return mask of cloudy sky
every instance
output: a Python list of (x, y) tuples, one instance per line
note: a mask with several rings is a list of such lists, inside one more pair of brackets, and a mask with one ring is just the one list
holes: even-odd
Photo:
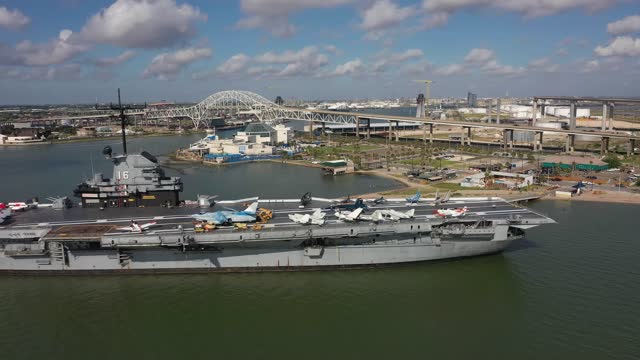
[(469, 90), (482, 96), (581, 95), (608, 96), (640, 96), (640, 0), (630, 0), (238, 0), (0, 0), (0, 104), (64, 103), (87, 103), (113, 100), (116, 87), (121, 87), (126, 99), (132, 101), (195, 101), (219, 90), (237, 89), (254, 91), (270, 98), (280, 95), (286, 98), (312, 99), (413, 97), (423, 87), (412, 79), (434, 79), (433, 96), (464, 96)]

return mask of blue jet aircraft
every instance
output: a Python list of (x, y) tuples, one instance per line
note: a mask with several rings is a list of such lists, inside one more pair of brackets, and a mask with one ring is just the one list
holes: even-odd
[(418, 203), (421, 197), (421, 195), (420, 191), (417, 191), (415, 195), (411, 197), (407, 198), (406, 199), (406, 200), (408, 203), (413, 204)]
[(258, 202), (254, 202), (244, 210), (238, 211), (233, 209), (223, 210), (198, 214), (193, 214), (191, 218), (209, 223), (218, 225), (225, 224), (255, 222), (256, 220), (256, 214), (258, 207)]

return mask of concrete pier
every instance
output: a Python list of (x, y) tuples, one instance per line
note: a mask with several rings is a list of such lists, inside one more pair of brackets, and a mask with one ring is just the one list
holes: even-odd
[(571, 101), (570, 104), (570, 122), (569, 126), (570, 130), (574, 131), (576, 128), (576, 111), (577, 113), (576, 101)]
[(571, 134), (568, 134), (567, 139), (566, 137), (565, 152), (572, 152), (574, 151), (575, 143), (575, 135)]
[(501, 109), (501, 98), (497, 98), (496, 107), (496, 124), (500, 124), (500, 120), (501, 114), (500, 115)]
[(536, 132), (536, 134), (534, 137), (534, 142), (533, 151), (542, 151), (543, 149), (543, 132)]
[(602, 137), (601, 142), (601, 154), (605, 155), (604, 154), (608, 153), (609, 147), (609, 138), (607, 137)]
[(399, 140), (399, 121), (396, 121), (396, 126), (395, 137), (395, 141), (398, 142)]
[(609, 106), (608, 116), (609, 118), (609, 130), (612, 131), (613, 131), (614, 127), (613, 121), (614, 109), (614, 103), (610, 103)]
[(536, 126), (537, 118), (537, 99), (534, 99), (532, 105), (532, 126)]

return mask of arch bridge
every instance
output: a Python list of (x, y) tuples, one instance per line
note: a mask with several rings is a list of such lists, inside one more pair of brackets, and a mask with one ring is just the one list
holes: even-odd
[[(388, 122), (390, 141), (394, 126), (398, 127), (400, 123), (418, 123), (423, 124), (423, 139), (427, 142), (427, 127), (429, 132), (429, 142), (433, 141), (433, 125), (443, 125), (454, 126), (462, 128), (461, 143), (471, 145), (472, 129), (483, 128), (489, 128), (502, 131), (503, 135), (504, 148), (513, 148), (514, 131), (527, 131), (541, 137), (533, 143), (533, 151), (542, 150), (543, 134), (547, 133), (566, 134), (566, 151), (573, 151), (576, 135), (599, 136), (602, 141), (601, 152), (608, 151), (610, 138), (629, 141), (629, 153), (635, 153), (635, 143), (640, 141), (640, 136), (632, 132), (604, 131), (589, 131), (572, 128), (568, 129), (554, 129), (536, 126), (522, 126), (514, 124), (474, 122), (461, 120), (435, 119), (424, 117), (412, 117), (393, 115), (370, 114), (313, 109), (292, 108), (279, 105), (257, 94), (246, 91), (237, 91), (233, 90), (215, 93), (194, 106), (158, 109), (145, 109), (146, 118), (168, 118), (175, 117), (190, 118), (197, 129), (203, 124), (208, 124), (209, 120), (216, 111), (250, 114), (255, 115), (260, 122), (273, 123), (283, 119), (292, 120), (301, 120), (313, 123), (332, 123), (353, 125), (356, 135), (360, 137), (360, 128), (364, 120), (368, 133), (371, 128), (371, 120), (383, 121)], [(399, 132), (395, 132), (397, 141)]]
[(260, 122), (273, 123), (281, 119), (302, 120), (316, 122), (347, 124), (356, 124), (357, 116), (349, 114), (344, 114), (320, 113), (304, 109), (290, 108), (279, 105), (253, 92), (233, 90), (218, 92), (211, 95), (193, 106), (166, 108), (154, 108), (145, 110), (145, 116), (149, 119), (184, 118), (191, 119), (195, 128), (199, 128), (203, 125), (208, 125), (209, 119), (216, 116), (218, 112), (255, 115)]

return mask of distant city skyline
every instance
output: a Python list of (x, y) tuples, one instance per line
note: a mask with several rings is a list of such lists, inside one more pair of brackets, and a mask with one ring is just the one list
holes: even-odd
[(413, 79), (433, 79), (431, 96), (465, 98), (470, 91), (480, 98), (501, 96), (526, 97), (536, 95), (615, 96), (640, 97), (640, 4), (635, 1), (613, 0), (572, 0), (541, 2), (537, 0), (471, 0), (459, 1), (437, 0), (410, 1), (392, 0), (245, 0), (235, 1), (183, 0), (53, 0), (44, 2), (33, 0), (5, 0), (0, 5), (0, 104), (89, 103), (115, 101), (115, 88), (120, 87), (127, 102), (162, 101), (196, 102), (216, 91), (234, 89), (253, 91), (271, 99), (279, 95), (286, 99), (353, 99), (414, 97), (425, 88)]

